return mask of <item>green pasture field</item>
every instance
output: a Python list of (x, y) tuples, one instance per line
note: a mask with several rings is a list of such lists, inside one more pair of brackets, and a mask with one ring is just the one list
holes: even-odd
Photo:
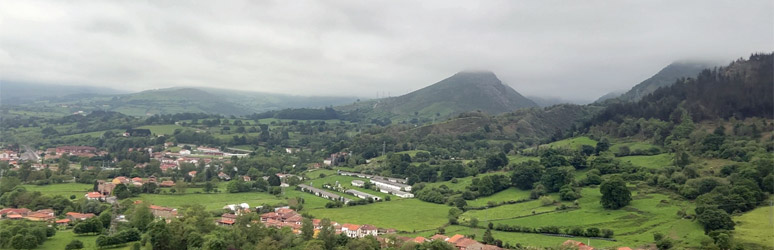
[[(651, 243), (653, 233), (660, 232), (676, 240), (678, 248), (691, 247), (697, 247), (705, 236), (702, 227), (696, 222), (678, 217), (677, 212), (683, 210), (691, 214), (694, 208), (691, 203), (674, 199), (666, 195), (655, 193), (638, 195), (633, 192), (633, 201), (629, 206), (616, 210), (603, 209), (599, 202), (601, 197), (598, 188), (585, 188), (581, 191), (583, 196), (579, 201), (580, 209), (538, 215), (515, 219), (502, 220), (494, 223), (533, 227), (550, 226), (557, 226), (562, 228), (579, 227), (585, 228), (596, 227), (603, 229), (612, 229), (619, 244), (606, 244), (598, 245), (604, 247), (621, 245), (634, 246), (639, 246)], [(536, 241), (535, 245), (539, 245)]]
[[(525, 216), (530, 216), (533, 212), (538, 213), (556, 211), (557, 205), (558, 203), (545, 206), (542, 205), (540, 200), (534, 200), (526, 202), (500, 206), (483, 210), (471, 210), (464, 213), (460, 218), (461, 221), (468, 221), (473, 218), (475, 218), (485, 224), (489, 221), (496, 223), (500, 220), (505, 220), (516, 217)], [(558, 195), (552, 195), (552, 198), (558, 201)]]
[[(442, 185), (448, 186), (447, 187), (452, 190), (463, 191), (472, 183), (472, 179), (476, 177), (468, 176), (470, 177), (457, 178), (457, 183), (452, 183), (452, 180), (432, 183), (427, 183), (426, 188), (434, 187), (438, 187)], [(480, 174), (477, 176), (479, 178), (485, 176), (497, 174), (506, 175), (511, 175), (507, 172), (489, 172), (491, 173)]]
[(648, 150), (652, 148), (659, 148), (661, 147), (655, 145), (644, 142), (623, 142), (619, 143), (615, 143), (610, 147), (610, 151), (615, 153), (619, 152), (619, 151), (622, 146), (626, 146), (630, 148), (631, 151), (640, 150)]
[(222, 193), (202, 193), (198, 194), (189, 192), (185, 194), (142, 194), (138, 197), (132, 198), (134, 200), (143, 200), (155, 205), (178, 208), (184, 205), (188, 205), (199, 204), (204, 205), (206, 210), (216, 210), (221, 208), (226, 205), (230, 204), (247, 203), (253, 207), (265, 204), (273, 205), (286, 202), (284, 198), (279, 198), (273, 195), (261, 192), (227, 193), (225, 189), (221, 189)]
[(92, 184), (72, 183), (62, 183), (60, 184), (38, 185), (22, 185), (26, 190), (31, 192), (38, 191), (45, 195), (51, 196), (60, 195), (68, 198), (72, 195), (74, 195), (78, 198), (84, 197), (85, 193), (92, 191), (93, 186)]
[(557, 148), (561, 148), (580, 149), (582, 145), (596, 146), (597, 141), (585, 136), (570, 138), (539, 146), (542, 148), (549, 147)]
[(402, 199), (382, 202), (377, 202), (372, 204), (331, 209), (315, 209), (306, 211), (317, 218), (328, 218), (339, 223), (364, 224), (371, 224), (383, 228), (394, 228), (401, 231), (428, 230), (433, 230), (443, 225), (448, 222), (447, 215), (450, 207), (443, 205), (425, 202), (415, 199)]
[(523, 162), (532, 161), (540, 161), (540, 159), (541, 158), (532, 156), (514, 155), (508, 155), (509, 164), (518, 164)]
[(762, 206), (746, 213), (733, 219), (736, 224), (734, 232), (734, 238), (739, 242), (746, 245), (751, 245), (746, 249), (762, 249), (768, 247), (768, 249), (774, 248), (774, 221), (774, 207), (770, 206)]
[[(62, 250), (69, 243), (73, 240), (80, 240), (84, 245), (84, 249), (98, 249), (96, 245), (96, 241), (97, 235), (84, 235), (82, 236), (74, 234), (71, 230), (67, 230), (63, 231), (57, 231), (56, 235), (55, 235), (47, 240), (40, 246), (34, 249), (45, 250)], [(114, 249), (119, 250), (130, 249), (132, 243), (129, 243), (124, 246), (115, 248), (102, 248), (105, 249)]]
[(475, 207), (487, 206), (490, 201), (497, 203), (504, 201), (516, 201), (529, 198), (530, 192), (529, 190), (521, 190), (516, 188), (510, 187), (512, 188), (507, 189), (486, 197), (479, 197), (478, 199), (474, 200), (467, 201), (467, 205)]
[(669, 153), (665, 153), (657, 155), (649, 156), (631, 156), (619, 157), (617, 158), (623, 162), (629, 162), (634, 165), (637, 166), (654, 169), (659, 169), (668, 166), (673, 165), (673, 154)]
[(176, 129), (184, 129), (184, 127), (179, 125), (169, 124), (167, 125), (148, 125), (139, 127), (137, 128), (144, 129), (149, 129), (153, 134), (160, 135), (164, 134), (165, 135), (172, 135)]

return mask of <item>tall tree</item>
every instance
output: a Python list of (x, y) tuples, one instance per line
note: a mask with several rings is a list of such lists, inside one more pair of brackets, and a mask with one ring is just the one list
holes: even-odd
[(609, 209), (617, 209), (623, 207), (627, 205), (631, 202), (631, 193), (627, 187), (625, 182), (617, 176), (611, 179), (603, 182), (600, 187), (600, 192), (602, 193), (602, 197), (600, 202), (604, 208)]
[(302, 222), (301, 233), (303, 239), (307, 241), (311, 240), (313, 238), (314, 234), (314, 226), (312, 220), (308, 218), (304, 218)]
[(130, 225), (135, 228), (143, 232), (145, 232), (148, 228), (149, 224), (153, 221), (154, 217), (149, 207), (143, 203), (135, 207), (134, 211), (130, 219)]

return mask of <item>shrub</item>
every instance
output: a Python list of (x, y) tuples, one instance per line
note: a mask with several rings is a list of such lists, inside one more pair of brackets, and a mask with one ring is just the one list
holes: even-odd
[(542, 205), (544, 206), (548, 206), (554, 204), (556, 201), (552, 198), (548, 196), (542, 196), (538, 199), (540, 200)]
[(83, 243), (79, 240), (72, 240), (70, 243), (65, 246), (65, 250), (68, 250), (81, 249), (84, 247)]

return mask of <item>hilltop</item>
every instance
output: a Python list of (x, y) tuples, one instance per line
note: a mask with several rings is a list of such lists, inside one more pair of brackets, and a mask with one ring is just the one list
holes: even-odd
[(523, 108), (538, 107), (536, 103), (525, 97), (509, 86), (502, 83), (493, 72), (485, 71), (463, 71), (429, 86), (401, 96), (374, 100), (341, 107), (340, 110), (349, 111), (358, 111), (370, 117), (394, 117), (413, 118), (448, 117), (466, 112), (479, 111), (492, 115), (510, 112)]

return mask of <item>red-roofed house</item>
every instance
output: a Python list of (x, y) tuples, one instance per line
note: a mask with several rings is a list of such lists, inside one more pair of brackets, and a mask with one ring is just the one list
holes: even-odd
[(433, 236), (432, 235), (431, 240), (436, 241), (445, 241), (450, 238), (449, 237), (444, 235), (438, 234), (437, 234)]
[(161, 187), (171, 187), (175, 186), (175, 185), (174, 181), (168, 180), (164, 181), (163, 181), (158, 185)]
[(459, 249), (462, 250), (481, 250), (484, 248), (484, 244), (482, 244), (477, 241), (467, 238), (462, 238), (458, 240), (453, 244)]
[(85, 198), (86, 196), (87, 200), (91, 200), (104, 201), (105, 197), (102, 193), (98, 192), (90, 192), (85, 195)]
[(229, 213), (224, 213), (218, 221), (217, 219), (216, 223), (219, 225), (224, 225), (229, 226), (235, 224), (237, 216), (237, 215)]
[(13, 215), (17, 215), (21, 216), (18, 218), (21, 218), (25, 216), (32, 211), (26, 208), (6, 208), (1, 210), (0, 211), (0, 218), (6, 217), (7, 218), (11, 218), (7, 216)]
[(578, 241), (572, 240), (566, 240), (562, 245), (566, 247), (575, 247), (579, 250), (593, 250), (594, 248), (583, 243)]
[(351, 238), (355, 238), (358, 237), (358, 229), (361, 227), (358, 225), (344, 223), (346, 224), (342, 224), (342, 233)]
[(412, 239), (412, 241), (416, 243), (421, 244), (429, 240), (427, 240), (427, 239), (421, 236), (417, 236), (417, 237)]
[(454, 244), (455, 243), (461, 239), (465, 237), (463, 236), (465, 235), (457, 234), (453, 236), (448, 239), (447, 242)]
[(177, 216), (177, 210), (173, 208), (158, 206), (154, 205), (150, 205), (150, 208), (153, 215), (158, 218), (171, 219)]
[(56, 220), (55, 223), (59, 226), (66, 226), (72, 221), (69, 219), (62, 219), (60, 220)]
[(51, 221), (55, 219), (54, 212), (52, 209), (42, 209), (44, 210), (40, 210), (33, 212), (29, 213), (26, 217), (28, 220), (33, 221)]
[(70, 212), (66, 213), (66, 218), (72, 221), (82, 221), (91, 218), (95, 217), (96, 215), (92, 213), (85, 213), (85, 214), (74, 212)]

